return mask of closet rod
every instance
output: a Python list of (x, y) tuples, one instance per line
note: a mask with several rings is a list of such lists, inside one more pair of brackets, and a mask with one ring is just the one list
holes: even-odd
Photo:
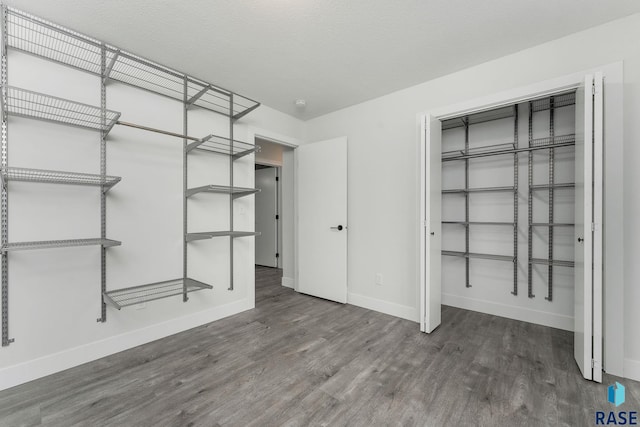
[(167, 135), (175, 137), (182, 138), (194, 141), (201, 141), (203, 138), (197, 138), (189, 136), (158, 129), (127, 122), (117, 121), (116, 124), (119, 125), (135, 128), (139, 129), (153, 132)]

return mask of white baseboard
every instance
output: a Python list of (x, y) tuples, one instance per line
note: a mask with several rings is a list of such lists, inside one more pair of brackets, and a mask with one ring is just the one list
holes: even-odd
[(630, 379), (640, 381), (640, 360), (626, 359), (624, 361), (624, 377)]
[(573, 331), (574, 327), (574, 321), (573, 317), (540, 311), (478, 299), (468, 298), (450, 294), (442, 293), (442, 304), (468, 310), (480, 312), (498, 316), (527, 322), (552, 327), (569, 331)]
[(282, 279), (282, 283), (281, 281), (282, 286), (289, 288), (294, 289), (294, 279), (289, 277), (284, 277), (283, 275)]
[(414, 307), (406, 306), (378, 299), (358, 294), (348, 293), (347, 298), (347, 303), (353, 305), (379, 312), (412, 321), (417, 322), (419, 321), (419, 316), (418, 309)]
[(164, 322), (73, 348), (4, 368), (0, 370), (0, 391), (58, 372), (165, 337), (215, 321), (248, 310), (251, 304), (245, 299)]

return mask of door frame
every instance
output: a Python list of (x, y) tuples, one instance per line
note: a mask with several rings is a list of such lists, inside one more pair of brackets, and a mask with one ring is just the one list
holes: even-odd
[[(297, 262), (298, 244), (297, 240), (298, 230), (297, 218), (298, 214), (298, 210), (296, 192), (296, 177), (297, 173), (296, 166), (297, 162), (296, 155), (296, 148), (304, 142), (297, 138), (254, 126), (247, 126), (247, 140), (254, 144), (256, 138), (258, 138), (293, 149), (293, 168), (294, 172), (293, 185), (293, 203), (294, 211), (293, 232), (294, 246), (292, 251), (294, 259), (294, 279), (293, 288), (297, 289), (297, 276), (298, 266)], [(248, 288), (247, 295), (247, 309), (255, 308), (255, 277)], [(280, 197), (284, 196), (282, 191)], [(255, 204), (254, 206), (254, 216), (255, 214)]]
[[(489, 109), (498, 108), (576, 88), (583, 84), (585, 75), (601, 71), (605, 77), (604, 124), (605, 153), (603, 161), (604, 165), (603, 206), (616, 207), (603, 213), (603, 321), (603, 369), (614, 375), (623, 376), (624, 368), (624, 317), (623, 238), (622, 194), (623, 182), (622, 164), (623, 150), (623, 62), (616, 62), (556, 78), (478, 98), (452, 105), (423, 112), (417, 115), (417, 128), (421, 129), (424, 116), (430, 116), (442, 120)], [(426, 286), (425, 261), (423, 255), (427, 237), (425, 225), (425, 182), (426, 166), (421, 155), (420, 180), (419, 244), (421, 249), (418, 253), (420, 300), (420, 330), (425, 331), (425, 297), (430, 290)], [(422, 131), (419, 136), (421, 153), (425, 152), (425, 135)]]

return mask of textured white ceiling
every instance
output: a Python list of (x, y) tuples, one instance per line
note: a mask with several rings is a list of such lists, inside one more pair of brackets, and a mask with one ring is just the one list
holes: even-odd
[[(373, 98), (624, 16), (640, 12), (640, 1), (630, 0), (265, 0), (6, 0), (8, 4), (253, 98), (281, 111), (307, 119)], [(307, 99), (305, 110), (296, 109), (294, 101), (299, 98)]]

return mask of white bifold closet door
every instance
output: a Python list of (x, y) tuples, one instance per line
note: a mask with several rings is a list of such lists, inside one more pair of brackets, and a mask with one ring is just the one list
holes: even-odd
[(442, 189), (441, 180), (441, 147), (442, 121), (430, 115), (425, 115), (422, 121), (421, 168), (424, 187), (421, 199), (421, 216), (422, 220), (421, 229), (421, 259), (425, 261), (421, 265), (421, 283), (426, 283), (427, 287), (421, 285), (421, 310), (423, 314), (420, 319), (421, 331), (430, 333), (440, 325), (441, 321), (441, 251), (442, 247), (441, 232), (441, 193)]
[(584, 85), (578, 88), (576, 95), (576, 134), (575, 157), (575, 277), (574, 312), (574, 356), (584, 378), (598, 382), (602, 380), (602, 247), (603, 129), (603, 80), (601, 72), (594, 75), (586, 75)]

